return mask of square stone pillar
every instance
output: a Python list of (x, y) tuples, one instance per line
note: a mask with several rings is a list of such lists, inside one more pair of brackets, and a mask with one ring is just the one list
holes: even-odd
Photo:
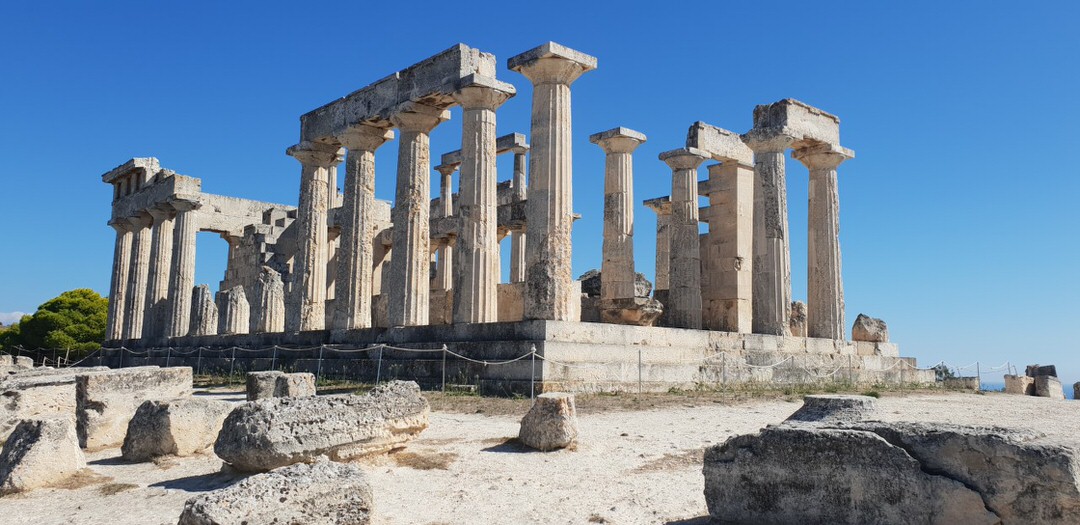
[(708, 166), (709, 178), (706, 184), (709, 201), (709, 229), (706, 235), (702, 257), (703, 268), (702, 287), (703, 309), (703, 328), (729, 332), (748, 333), (752, 331), (753, 261), (753, 221), (754, 177), (753, 166), (733, 160)]
[(581, 75), (596, 68), (596, 58), (555, 43), (550, 42), (509, 59), (507, 67), (526, 76), (533, 84), (532, 116), (530, 141), (531, 145), (528, 197), (526, 208), (527, 227), (526, 248), (526, 294), (524, 298), (524, 315), (525, 319), (573, 320), (574, 313), (580, 310), (580, 297), (576, 295), (572, 267), (571, 233), (573, 220), (572, 199), (572, 129), (570, 85)]
[(671, 218), (670, 285), (668, 297), (670, 303), (665, 306), (667, 324), (671, 327), (700, 329), (702, 325), (701, 273), (699, 227), (698, 182), (697, 169), (708, 156), (702, 151), (691, 147), (661, 153), (659, 157), (672, 169)]

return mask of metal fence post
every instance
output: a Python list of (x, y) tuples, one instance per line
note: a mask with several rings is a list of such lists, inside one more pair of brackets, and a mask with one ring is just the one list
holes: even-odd
[[(317, 364), (317, 369), (316, 378), (317, 382), (321, 377), (321, 369), (323, 361), (323, 352), (326, 345), (320, 345), (319, 350), (319, 356)], [(275, 351), (276, 353), (276, 346)]]
[(230, 369), (229, 374), (230, 384), (234, 373), (235, 361), (236, 348), (234, 345), (231, 350)]
[(641, 394), (642, 392), (642, 350), (639, 346), (638, 351), (638, 393)]
[(198, 350), (197, 362), (196, 373), (197, 375), (201, 375), (201, 371), (202, 351), (202, 347), (199, 347)]
[(980, 364), (977, 360), (976, 362), (977, 378), (977, 386), (976, 391), (981, 391), (981, 371)]
[(171, 346), (169, 346), (168, 348), (167, 346), (167, 351), (166, 368), (170, 367), (171, 363)]
[(276, 359), (278, 350), (278, 346), (274, 344), (273, 348), (273, 352), (270, 370), (276, 370)]
[(442, 353), (442, 391), (445, 392), (446, 386), (446, 357), (448, 349), (446, 344), (443, 344), (442, 347), (443, 352)]
[(530, 355), (531, 363), (530, 391), (530, 399), (535, 399), (535, 380), (536, 376), (535, 369), (535, 365), (536, 349), (535, 345), (531, 345), (531, 351)]
[(124, 357), (125, 347), (121, 346), (119, 350), (120, 351), (119, 368), (123, 369), (123, 365)]
[(377, 365), (376, 384), (375, 382), (376, 387), (380, 382), (381, 376), (381, 364), (383, 353), (384, 346), (380, 346), (379, 351)]

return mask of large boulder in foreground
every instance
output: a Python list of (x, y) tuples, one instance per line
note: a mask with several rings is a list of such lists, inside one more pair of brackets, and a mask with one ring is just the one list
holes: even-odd
[(246, 377), (246, 393), (248, 401), (278, 397), (304, 397), (316, 395), (316, 384), (314, 374), (305, 372), (291, 373), (286, 373), (279, 371), (261, 371), (257, 372), (249, 372)]
[(85, 457), (79, 445), (74, 423), (70, 417), (52, 417), (50, 418), (24, 420), (17, 425), (6, 442), (0, 455), (0, 495), (26, 491), (60, 482), (86, 467)]
[(807, 395), (802, 406), (785, 421), (794, 422), (836, 423), (843, 422), (856, 422), (871, 419), (876, 411), (876, 401), (874, 397), (857, 395)]
[(77, 374), (97, 370), (107, 370), (107, 367), (55, 369), (39, 367), (32, 369), (23, 369), (8, 375), (0, 376), (0, 431), (0, 442), (4, 441), (19, 422), (26, 419), (37, 419), (62, 415), (74, 421), (76, 410), (75, 379)]
[(149, 400), (140, 405), (129, 423), (127, 433), (121, 449), (123, 458), (129, 461), (147, 461), (165, 455), (188, 456), (209, 448), (213, 445), (226, 417), (234, 407), (232, 403), (222, 400), (196, 397), (162, 401)]
[(383, 452), (400, 447), (427, 428), (430, 408), (415, 382), (394, 381), (375, 388), (363, 395), (346, 395), (276, 398), (249, 402), (234, 409), (225, 420), (214, 447), (215, 454), (240, 471), (265, 471), (299, 462), (311, 462), (323, 454), (336, 461), (344, 461), (354, 457)]
[(249, 477), (232, 486), (193, 497), (186, 502), (177, 525), (251, 525), (272, 523), (318, 525), (364, 525), (369, 524), (373, 506), (371, 489), (363, 472), (355, 466), (323, 461), (312, 464), (298, 464)]
[(578, 424), (574, 396), (568, 393), (553, 392), (541, 394), (537, 396), (531, 408), (521, 421), (518, 439), (521, 443), (531, 448), (542, 451), (548, 451), (567, 447), (576, 441), (578, 434)]
[(934, 424), (860, 422), (834, 425), (783, 424), (752, 435), (738, 436), (707, 450), (704, 461), (705, 495), (711, 517), (721, 522), (750, 523), (1080, 523), (1080, 464), (1075, 451), (1057, 444), (1040, 442), (1037, 435), (997, 428), (991, 429)]
[(87, 373), (76, 376), (76, 419), (80, 445), (87, 450), (94, 450), (121, 445), (126, 435), (129, 423), (139, 406), (146, 400), (164, 400), (191, 396), (193, 388), (192, 367), (179, 367), (161, 368), (154, 366), (147, 366)]

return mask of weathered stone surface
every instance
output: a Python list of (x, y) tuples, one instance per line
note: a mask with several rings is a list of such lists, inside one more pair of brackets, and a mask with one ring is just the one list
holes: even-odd
[(809, 395), (804, 398), (804, 404), (797, 411), (787, 418), (787, 422), (810, 422), (825, 423), (856, 422), (873, 418), (876, 410), (876, 403), (875, 398), (867, 396), (851, 395)]
[(218, 297), (220, 317), (218, 334), (245, 334), (249, 332), (250, 326), (250, 306), (243, 286), (236, 286), (225, 291), (219, 293)]
[[(581, 287), (582, 293), (592, 297), (599, 297), (601, 294), (601, 278), (602, 274), (599, 270), (593, 269), (581, 275), (578, 279), (581, 283)], [(644, 274), (639, 272), (635, 274), (635, 281), (634, 285), (635, 293), (635, 297), (642, 298), (646, 298), (650, 297), (653, 285)]]
[(9, 434), (20, 421), (26, 419), (34, 419), (62, 415), (74, 421), (76, 409), (75, 378), (77, 373), (108, 369), (104, 367), (69, 369), (55, 369), (41, 367), (31, 370), (25, 370), (0, 378), (0, 442), (6, 439)]
[(251, 326), (251, 333), (268, 333), (281, 332), (285, 330), (285, 295), (284, 286), (280, 274), (272, 268), (264, 266), (261, 270), (256, 285), (257, 308), (253, 309), (250, 316)]
[(278, 397), (306, 397), (316, 395), (315, 376), (311, 373), (302, 372), (298, 373), (286, 373), (279, 371), (263, 371), (259, 372), (248, 372), (246, 382), (246, 391), (248, 401)]
[(0, 495), (26, 491), (45, 486), (62, 481), (86, 466), (86, 461), (78, 442), (75, 427), (71, 419), (66, 417), (50, 417), (52, 418), (22, 420), (15, 428), (5, 443), (0, 456)]
[(573, 394), (558, 392), (539, 394), (531, 408), (521, 421), (518, 439), (522, 443), (529, 447), (542, 451), (548, 451), (567, 447), (576, 441), (578, 434), (578, 425)]
[(142, 402), (148, 400), (163, 400), (187, 397), (192, 394), (192, 367), (159, 368), (155, 367), (137, 367), (124, 369), (85, 373), (76, 376), (76, 419), (80, 445), (90, 451), (123, 444), (129, 422)]
[(187, 501), (178, 525), (252, 525), (273, 523), (323, 525), (365, 525), (369, 523), (373, 508), (372, 492), (363, 471), (357, 467), (323, 460), (312, 464), (301, 464), (284, 467), (267, 473), (251, 476), (232, 486), (193, 497)]
[(429, 406), (416, 383), (395, 381), (377, 387), (363, 395), (344, 395), (269, 399), (250, 402), (235, 409), (226, 419), (214, 448), (216, 454), (239, 470), (248, 471), (264, 471), (299, 462), (309, 462), (323, 454), (340, 461), (363, 455), (382, 452), (402, 446), (426, 428), (428, 423)]
[(193, 294), (190, 317), (190, 333), (197, 336), (206, 335), (214, 335), (218, 333), (218, 320), (219, 318), (217, 306), (213, 299), (208, 285), (203, 284), (193, 288)]
[(635, 297), (634, 298), (607, 300), (609, 301), (600, 300), (598, 304), (599, 316), (600, 321), (606, 323), (621, 324), (641, 326), (654, 326), (663, 313), (664, 309), (662, 303), (655, 299)]
[(199, 397), (169, 400), (148, 400), (141, 404), (129, 423), (127, 433), (122, 446), (122, 457), (129, 461), (146, 461), (165, 455), (187, 456), (209, 448), (215, 441), (225, 418), (235, 405), (226, 401)]
[(1005, 385), (1005, 392), (1009, 394), (1029, 395), (1033, 396), (1036, 395), (1035, 386), (1035, 378), (1028, 376), (1004, 375)]
[(807, 337), (807, 308), (806, 304), (800, 301), (793, 301), (791, 305), (791, 312), (789, 322), (792, 337)]
[(13, 359), (13, 364), (12, 366), (16, 369), (29, 369), (33, 368), (34, 364), (32, 358), (27, 356), (15, 356)]
[(860, 313), (855, 320), (852, 330), (852, 340), (857, 341), (880, 342), (889, 342), (887, 324), (883, 320), (870, 317)]
[(1056, 365), (1037, 365), (1028, 365), (1026, 368), (1026, 374), (1028, 377), (1049, 376), (1057, 377)]
[(1062, 384), (1057, 377), (1044, 375), (1036, 376), (1034, 381), (1035, 389), (1035, 394), (1040, 397), (1046, 397), (1052, 399), (1063, 400), (1065, 397)]

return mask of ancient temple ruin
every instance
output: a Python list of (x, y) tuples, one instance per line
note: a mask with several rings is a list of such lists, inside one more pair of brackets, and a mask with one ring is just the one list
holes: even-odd
[[(111, 221), (116, 237), (106, 346), (142, 349), (249, 348), (317, 345), (358, 348), (383, 342), (420, 349), (445, 347), (475, 362), (461, 361), (459, 372), (512, 389), (620, 389), (629, 384), (659, 391), (722, 377), (734, 381), (782, 379), (770, 363), (788, 360), (813, 377), (843, 367), (859, 381), (899, 376), (907, 382), (925, 379), (891, 342), (846, 340), (839, 229), (837, 167), (855, 154), (840, 144), (838, 117), (790, 98), (755, 108), (753, 129), (741, 134), (696, 121), (690, 126), (685, 144), (659, 155), (672, 171), (671, 195), (644, 201), (657, 215), (655, 292), (642, 297), (635, 285), (633, 151), (648, 138), (641, 132), (620, 127), (590, 135), (606, 159), (604, 195), (578, 195), (578, 202), (605, 203), (600, 297), (584, 296), (571, 268), (573, 209), (571, 86), (578, 77), (597, 69), (597, 58), (551, 42), (510, 58), (505, 66), (533, 84), (531, 131), (496, 136), (497, 109), (517, 91), (498, 78), (495, 56), (460, 44), (300, 116), (300, 141), (285, 151), (301, 164), (298, 205), (282, 205), (202, 193), (200, 179), (169, 171), (153, 158), (134, 158), (101, 177), (114, 187)], [(785, 160), (787, 151), (810, 169), (808, 291), (805, 326), (793, 322)], [(202, 230), (218, 233), (229, 243), (227, 270), (216, 294), (195, 282), (195, 235)], [(395, 202), (374, 198), (376, 150), (391, 139), (399, 141)], [(428, 138), (449, 120), (452, 107), (461, 106), (462, 146), (433, 163)], [(511, 235), (510, 283), (500, 283), (500, 240)], [(496, 155), (514, 155), (512, 180), (498, 184)], [(478, 366), (474, 363), (512, 359), (534, 350), (541, 360), (502, 367)], [(399, 353), (420, 377), (429, 355)], [(431, 178), (439, 182), (439, 197), (432, 199)], [(705, 180), (699, 178), (700, 167), (710, 160)], [(335, 191), (343, 165), (343, 192)], [(456, 172), (460, 191), (450, 193)]]

